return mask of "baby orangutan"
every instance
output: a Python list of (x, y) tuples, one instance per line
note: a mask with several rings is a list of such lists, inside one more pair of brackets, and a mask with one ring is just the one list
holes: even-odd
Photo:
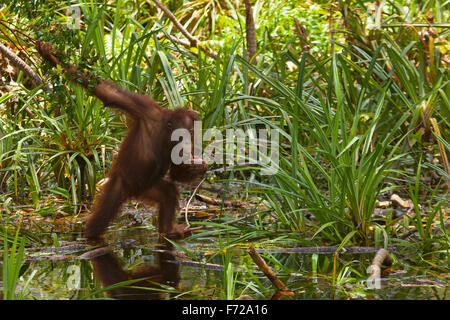
[[(158, 227), (161, 235), (173, 238), (181, 238), (185, 236), (186, 224), (175, 225), (176, 212), (179, 200), (179, 193), (173, 180), (184, 182), (198, 178), (207, 171), (207, 165), (203, 159), (197, 164), (192, 156), (189, 164), (174, 165), (171, 159), (171, 152), (176, 143), (170, 139), (173, 131), (181, 128), (193, 132), (194, 122), (200, 119), (195, 112), (185, 108), (171, 110), (163, 108), (154, 100), (147, 96), (129, 92), (106, 80), (100, 80), (84, 72), (79, 71), (77, 67), (72, 65), (66, 65), (60, 61), (50, 43), (44, 43), (37, 41), (36, 47), (41, 56), (53, 66), (60, 65), (64, 71), (68, 73), (74, 82), (88, 89), (108, 107), (113, 107), (125, 112), (133, 119), (132, 124), (124, 140), (108, 174), (108, 179), (100, 194), (96, 196), (93, 212), (87, 222), (84, 235), (90, 240), (100, 240), (108, 225), (117, 215), (123, 202), (130, 198), (159, 203)], [(164, 177), (169, 170), (169, 178)]]

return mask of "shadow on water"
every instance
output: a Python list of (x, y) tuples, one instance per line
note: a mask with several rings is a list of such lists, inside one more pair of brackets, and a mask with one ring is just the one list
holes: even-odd
[[(170, 292), (157, 291), (163, 286), (168, 286), (173, 288), (177, 288), (180, 280), (179, 269), (179, 265), (170, 262), (175, 261), (175, 253), (173, 246), (168, 243), (160, 246), (162, 247), (155, 254), (156, 264), (144, 263), (131, 270), (125, 268), (111, 247), (103, 247), (90, 252), (91, 257), (90, 259), (93, 269), (93, 273), (100, 282), (103, 288), (111, 288), (105, 292), (109, 297), (117, 299), (129, 299), (133, 300), (152, 299), (165, 299)], [(130, 283), (130, 285), (121, 285), (116, 288), (117, 284), (123, 284)]]

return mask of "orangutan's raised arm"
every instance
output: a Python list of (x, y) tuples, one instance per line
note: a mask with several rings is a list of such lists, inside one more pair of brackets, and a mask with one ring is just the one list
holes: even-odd
[(150, 97), (130, 92), (109, 81), (99, 79), (85, 72), (81, 71), (74, 65), (65, 65), (57, 56), (55, 51), (50, 43), (43, 43), (37, 40), (36, 47), (41, 56), (53, 66), (59, 66), (70, 75), (72, 81), (80, 85), (89, 91), (92, 87), (92, 93), (102, 101), (106, 106), (120, 109), (125, 112), (136, 118), (147, 117), (159, 121), (162, 113), (161, 108), (157, 102)]

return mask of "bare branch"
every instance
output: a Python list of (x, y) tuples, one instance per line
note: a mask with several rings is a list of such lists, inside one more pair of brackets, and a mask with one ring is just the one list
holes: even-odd
[(214, 51), (205, 47), (205, 46), (201, 44), (199, 40), (190, 34), (182, 25), (173, 14), (170, 10), (157, 0), (152, 0), (157, 7), (161, 9), (168, 19), (172, 21), (177, 29), (189, 40), (189, 43), (181, 40), (175, 37), (170, 35), (171, 40), (186, 47), (199, 47), (203, 51), (209, 56), (213, 58), (217, 58), (218, 54)]
[(169, 19), (173, 22), (175, 26), (190, 42), (193, 47), (197, 46), (198, 40), (189, 33), (181, 24), (173, 14), (170, 10), (157, 0), (152, 0), (155, 4), (155, 5), (159, 7)]
[[(0, 43), (0, 52), (8, 58), (14, 65), (25, 73), (32, 81), (35, 86), (38, 86), (43, 83), (43, 81), (41, 77), (37, 73), (9, 48)], [(46, 85), (42, 88), (46, 91), (50, 91), (50, 86)]]
[(308, 39), (308, 35), (306, 31), (305, 27), (300, 24), (297, 18), (294, 18), (296, 30), (296, 32), (300, 40), (300, 44), (302, 48), (302, 51), (306, 52), (310, 52), (310, 47)]
[(256, 65), (257, 61), (255, 56), (257, 51), (257, 46), (256, 33), (253, 14), (253, 11), (250, 3), (249, 0), (244, 0), (244, 2), (246, 13), (246, 32), (247, 54), (247, 60), (254, 65)]

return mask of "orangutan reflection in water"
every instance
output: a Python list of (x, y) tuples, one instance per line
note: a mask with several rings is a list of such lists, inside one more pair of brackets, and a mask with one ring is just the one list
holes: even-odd
[(156, 254), (156, 265), (144, 264), (130, 271), (124, 269), (116, 256), (110, 247), (105, 247), (98, 249), (96, 256), (91, 259), (93, 267), (94, 274), (104, 288), (120, 282), (135, 279), (145, 278), (145, 279), (129, 285), (135, 287), (141, 287), (144, 289), (122, 287), (111, 289), (107, 291), (108, 296), (112, 298), (125, 300), (150, 299), (163, 299), (167, 294), (147, 289), (155, 288), (160, 289), (159, 284), (166, 285), (177, 288), (180, 281), (178, 265), (170, 262), (175, 260), (173, 246), (165, 245)]

